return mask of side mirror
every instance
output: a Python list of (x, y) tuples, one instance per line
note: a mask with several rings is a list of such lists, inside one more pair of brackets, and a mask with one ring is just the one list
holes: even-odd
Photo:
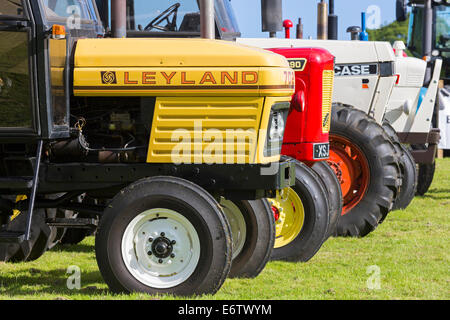
[(406, 20), (407, 18), (407, 0), (396, 0), (396, 19), (398, 22), (402, 22)]

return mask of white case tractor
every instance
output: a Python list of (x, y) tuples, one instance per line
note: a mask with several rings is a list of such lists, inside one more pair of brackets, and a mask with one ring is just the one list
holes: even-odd
[[(381, 223), (391, 209), (406, 208), (414, 196), (417, 182), (416, 163), (433, 163), (440, 131), (431, 127), (442, 63), (440, 59), (433, 60), (431, 80), (424, 84), (427, 62), (416, 58), (404, 57), (403, 52), (405, 45), (401, 42), (395, 43), (394, 48), (387, 42), (284, 39), (253, 39), (237, 38), (238, 43), (265, 48), (296, 47), (318, 47), (327, 49), (336, 59), (332, 122), (330, 136), (331, 151), (330, 160), (340, 180), (344, 198), (344, 206), (337, 230), (337, 235), (364, 236)], [(402, 175), (402, 181), (396, 180), (391, 164), (392, 158), (396, 158)], [(425, 150), (415, 150), (410, 152), (403, 144), (420, 144), (428, 146)], [(385, 146), (390, 139), (392, 147)]]

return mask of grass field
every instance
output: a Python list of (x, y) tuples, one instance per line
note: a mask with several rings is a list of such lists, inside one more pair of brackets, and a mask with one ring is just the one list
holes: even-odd
[[(406, 210), (391, 212), (385, 222), (373, 233), (362, 239), (333, 238), (327, 241), (317, 255), (308, 263), (296, 263), (270, 262), (262, 273), (254, 280), (227, 280), (221, 290), (214, 296), (197, 297), (197, 299), (450, 299), (450, 159), (438, 160), (436, 176), (429, 192), (423, 197), (416, 197)], [(93, 247), (94, 240), (92, 236), (76, 246), (55, 249), (46, 253), (39, 261), (23, 264), (0, 264), (0, 299), (168, 299), (171, 297), (150, 297), (142, 294), (124, 295), (113, 295), (109, 293), (98, 270)], [(78, 265), (81, 270), (81, 290), (69, 290), (66, 284), (68, 277), (67, 268), (72, 265)], [(375, 280), (379, 277), (379, 290)]]

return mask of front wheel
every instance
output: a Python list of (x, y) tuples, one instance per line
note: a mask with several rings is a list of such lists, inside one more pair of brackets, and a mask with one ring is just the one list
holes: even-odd
[(274, 217), (271, 208), (265, 199), (250, 201), (243, 200), (241, 201), (232, 201), (223, 199), (220, 203), (223, 208), (231, 227), (233, 247), (233, 258), (232, 265), (229, 277), (234, 278), (254, 278), (263, 270), (269, 259), (274, 245), (275, 235)]
[(276, 233), (275, 244), (271, 259), (276, 260), (296, 261), (305, 262), (311, 259), (317, 252), (327, 238), (329, 223), (329, 209), (326, 191), (317, 175), (314, 171), (301, 162), (295, 161), (295, 185), (278, 192), (276, 198), (269, 199), (269, 202), (272, 206), (275, 218)]
[(213, 294), (221, 287), (229, 272), (231, 265), (231, 237), (230, 228), (224, 214), (216, 200), (202, 188), (188, 181), (172, 177), (155, 177), (137, 181), (124, 189), (112, 200), (101, 219), (96, 238), (96, 257), (101, 274), (112, 291), (129, 293), (134, 292), (142, 292), (150, 294), (171, 294), (185, 296), (196, 294)]

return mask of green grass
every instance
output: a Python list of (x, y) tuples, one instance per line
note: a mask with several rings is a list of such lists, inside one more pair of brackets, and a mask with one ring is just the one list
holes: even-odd
[[(214, 296), (197, 297), (200, 299), (450, 299), (450, 265), (449, 260), (450, 236), (450, 159), (438, 160), (436, 176), (428, 194), (423, 197), (416, 197), (406, 210), (391, 212), (385, 222), (373, 233), (362, 239), (334, 238), (327, 241), (317, 255), (309, 263), (296, 263), (270, 262), (262, 273), (256, 279), (248, 280), (227, 280), (219, 292)], [(99, 273), (95, 258), (92, 236), (77, 246), (56, 249), (46, 253), (42, 258), (34, 262), (17, 264), (0, 264), (0, 299), (156, 299), (142, 294), (124, 295), (119, 296), (110, 294)], [(81, 290), (70, 290), (65, 286), (68, 276), (66, 272), (69, 265), (78, 265), (81, 269)], [(374, 265), (380, 268), (380, 289), (367, 289), (367, 279), (372, 275), (367, 273), (367, 268)], [(171, 297), (157, 297), (157, 299), (169, 299)]]

